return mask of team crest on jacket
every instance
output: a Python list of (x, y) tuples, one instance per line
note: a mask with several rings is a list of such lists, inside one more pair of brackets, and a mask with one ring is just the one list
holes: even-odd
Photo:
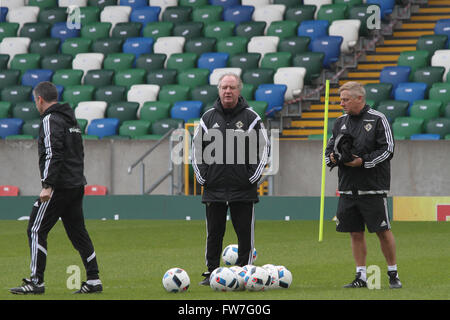
[(368, 133), (372, 128), (372, 124), (368, 123), (365, 125), (364, 126), (365, 129)]
[(238, 121), (235, 125), (236, 125), (236, 128), (241, 129), (242, 129), (243, 125), (244, 125), (242, 121)]

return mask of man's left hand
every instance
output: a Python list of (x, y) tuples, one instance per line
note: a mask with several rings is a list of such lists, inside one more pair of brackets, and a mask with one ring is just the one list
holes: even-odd
[(361, 167), (363, 162), (361, 157), (357, 156), (358, 155), (353, 155), (353, 159), (354, 158), (351, 162), (344, 163), (344, 165), (351, 167)]

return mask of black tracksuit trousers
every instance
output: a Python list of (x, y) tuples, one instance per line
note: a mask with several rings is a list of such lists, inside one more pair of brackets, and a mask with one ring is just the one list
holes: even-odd
[(84, 186), (80, 187), (67, 189), (55, 189), (50, 200), (42, 203), (39, 199), (35, 202), (31, 213), (27, 231), (31, 255), (31, 279), (37, 279), (39, 283), (44, 281), (44, 273), (46, 265), (47, 251), (47, 236), (60, 217), (67, 234), (75, 249), (79, 252), (87, 273), (87, 280), (91, 280), (98, 279), (98, 268), (97, 261), (93, 245), (85, 226), (82, 206), (84, 194)]
[(211, 272), (220, 266), (220, 260), (222, 251), (223, 239), (225, 233), (227, 212), (229, 206), (231, 220), (238, 239), (238, 259), (235, 265), (242, 266), (253, 263), (254, 235), (254, 202), (208, 202), (206, 206), (207, 241), (205, 254), (208, 271)]

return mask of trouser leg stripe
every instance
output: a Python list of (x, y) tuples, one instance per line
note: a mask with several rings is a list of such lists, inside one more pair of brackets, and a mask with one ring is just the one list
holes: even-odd
[(39, 209), (35, 220), (32, 227), (31, 232), (32, 245), (31, 246), (31, 277), (35, 276), (36, 272), (37, 261), (38, 249), (39, 246), (38, 241), (38, 232), (40, 228), (42, 221), (43, 218), (47, 208), (51, 200), (50, 198), (50, 200), (43, 203), (41, 203), (41, 205)]

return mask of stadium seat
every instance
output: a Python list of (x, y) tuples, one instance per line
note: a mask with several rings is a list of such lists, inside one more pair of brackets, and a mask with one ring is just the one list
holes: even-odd
[(162, 14), (168, 6), (177, 6), (178, 4), (178, 0), (149, 0), (149, 6), (154, 6), (159, 7), (161, 8), (161, 12), (159, 18), (160, 22), (162, 19)]
[(115, 6), (107, 6), (101, 11), (100, 16), (100, 22), (107, 23), (111, 23), (111, 30), (114, 29), (115, 25), (118, 23), (125, 22), (129, 22), (129, 19), (132, 9), (130, 6), (121, 5), (117, 5)]
[(113, 28), (111, 32), (111, 37), (126, 40), (127, 38), (131, 38), (140, 37), (141, 35), (142, 24), (138, 22), (118, 22)]
[(113, 136), (117, 134), (120, 120), (116, 118), (103, 118), (101, 119), (93, 119), (89, 125), (87, 127), (87, 134), (90, 135), (94, 135), (98, 137), (101, 139), (106, 136)]
[(151, 126), (151, 133), (154, 134), (162, 136), (172, 129), (176, 129), (182, 126), (182, 120), (178, 119), (166, 118), (168, 119), (161, 119), (154, 122)]
[(303, 88), (304, 82), (304, 78), (306, 73), (306, 69), (301, 67), (286, 67), (282, 68), (278, 68), (275, 73), (273, 78), (274, 84), (283, 84), (287, 86), (284, 98), (287, 101), (297, 98), (300, 94)]
[(304, 21), (307, 20), (314, 20), (314, 18), (316, 10), (316, 5), (311, 4), (307, 4), (301, 5), (302, 4), (298, 4), (292, 7), (287, 7), (284, 16), (284, 20), (290, 21), (294, 21), (300, 24)]
[(6, 21), (6, 17), (9, 10), (8, 7), (0, 7), (0, 22), (4, 22)]
[(18, 196), (19, 194), (19, 189), (17, 186), (9, 185), (4, 185), (0, 186), (0, 196)]
[(95, 195), (105, 195), (107, 194), (107, 190), (106, 186), (98, 185), (85, 185), (85, 188), (84, 195), (90, 196)]
[[(201, 85), (194, 87), (196, 88), (191, 88), (191, 99), (195, 101), (201, 101), (203, 104), (204, 108), (207, 104), (214, 103), (218, 97), (218, 89), (216, 85), (206, 84), (208, 85)], [(242, 96), (242, 91), (241, 94)]]
[(132, 9), (142, 8), (143, 7), (147, 7), (148, 5), (148, 0), (119, 0), (119, 5), (124, 6), (128, 6), (132, 7)]
[(292, 54), (289, 52), (273, 52), (271, 53), (266, 53), (262, 59), (260, 61), (260, 67), (263, 68), (269, 68), (274, 69), (275, 72), (278, 68), (286, 67), (290, 67), (291, 65)]
[(355, 49), (359, 39), (359, 32), (361, 21), (357, 19), (347, 19), (343, 20), (334, 20), (331, 24), (329, 28), (329, 36), (339, 36), (343, 37), (343, 41), (341, 45), (341, 53), (350, 53)]
[(343, 41), (343, 37), (339, 36), (327, 36), (323, 37), (320, 37), (312, 41), (311, 47), (311, 51), (316, 52), (323, 52), (325, 55), (323, 62), (323, 66), (326, 68), (331, 68), (332, 64), (337, 62), (340, 56), (340, 51), (341, 45)]
[(94, 52), (98, 53), (102, 53), (106, 56), (109, 54), (114, 53), (118, 53), (122, 52), (123, 40), (119, 38), (103, 38), (94, 40), (91, 46), (91, 51)]
[(429, 91), (429, 98), (430, 100), (434, 100), (441, 101), (444, 109), (450, 102), (450, 83), (437, 83), (433, 84)]
[(10, 135), (17, 135), (21, 133), (21, 130), (24, 122), (22, 119), (18, 118), (3, 118), (5, 119), (0, 119), (0, 138), (4, 138)]
[(30, 86), (34, 88), (36, 85), (43, 81), (51, 81), (52, 79), (53, 74), (53, 70), (39, 69), (30, 69), (23, 73), (21, 83), (25, 86)]
[(119, 130), (119, 134), (122, 136), (126, 136), (133, 137), (146, 135), (150, 133), (151, 123), (150, 121), (144, 120), (130, 120), (128, 121), (124, 121), (120, 126)]
[(410, 109), (410, 115), (411, 117), (420, 118), (424, 119), (425, 121), (439, 117), (442, 105), (442, 102), (433, 100), (415, 100)]
[(1, 101), (7, 101), (13, 103), (21, 102), (26, 101), (31, 101), (32, 88), (33, 87), (29, 86), (17, 85), (19, 86), (10, 86), (6, 87), (1, 90)]
[(120, 52), (122, 53), (111, 53), (106, 56), (103, 63), (103, 68), (106, 69), (113, 70), (116, 72), (130, 69), (133, 67), (133, 63), (135, 59), (135, 55), (132, 53), (124, 53)]
[(345, 4), (338, 3), (334, 3), (332, 4), (325, 4), (321, 6), (318, 8), (317, 13), (317, 20), (324, 20), (328, 21), (331, 25), (334, 20), (342, 20), (347, 19), (348, 14), (347, 9), (347, 5)]
[(109, 38), (111, 29), (112, 29), (112, 24), (108, 22), (94, 22), (82, 26), (81, 29), (80, 33), (81, 37), (85, 38), (90, 39), (94, 41), (101, 39)]
[(198, 55), (199, 56), (204, 53), (210, 52), (214, 52), (215, 51), (217, 39), (213, 38), (199, 37), (200, 38), (187, 39), (184, 45), (184, 52), (194, 53)]
[(256, 21), (263, 21), (267, 23), (265, 31), (267, 31), (268, 28), (272, 22), (277, 21), (282, 21), (284, 17), (284, 13), (286, 8), (284, 5), (270, 4), (269, 5), (259, 6), (256, 7), (254, 12), (253, 15), (253, 20)]
[(173, 69), (159, 69), (157, 70), (153, 70), (149, 71), (146, 77), (146, 82), (149, 84), (153, 84), (161, 86), (169, 84), (177, 84), (177, 70)]
[(61, 53), (65, 54), (69, 54), (73, 56), (74, 57), (79, 53), (88, 53), (92, 51), (90, 49), (92, 44), (92, 40), (91, 39), (79, 38), (69, 38), (62, 43), (61, 48)]
[(36, 6), (32, 6), (28, 5), (28, 6), (17, 7), (15, 8), (10, 8), (7, 14), (6, 21), (13, 23), (17, 23), (20, 25), (20, 29), (22, 28), (25, 23), (35, 23), (38, 21), (38, 17), (40, 9), (40, 8)]
[(449, 134), (450, 134), (450, 119), (448, 118), (438, 118), (430, 120), (426, 123), (425, 129), (425, 132), (431, 134), (438, 134), (442, 140), (444, 138)]
[(156, 101), (158, 97), (158, 95), (160, 88), (158, 85), (146, 84), (134, 84), (136, 85), (132, 85), (127, 94), (127, 101), (132, 102), (138, 102), (141, 108), (143, 104), (148, 101)]
[(1, 22), (0, 25), (0, 40), (1, 40), (6, 37), (16, 37), (18, 34), (19, 26), (21, 26), (17, 23), (7, 22)]
[(393, 11), (395, 4), (396, 1), (394, 0), (366, 0), (366, 4), (373, 5), (378, 5), (380, 8), (381, 12), (381, 17), (383, 20), (387, 20)]
[(165, 64), (166, 59), (166, 55), (164, 54), (159, 54), (154, 53), (150, 54), (144, 54), (140, 55), (138, 59), (136, 59), (136, 68), (144, 69), (148, 72), (152, 70), (156, 70), (163, 69)]
[(229, 56), (232, 56), (236, 54), (247, 53), (247, 47), (248, 39), (245, 37), (237, 36), (233, 36), (235, 37), (230, 37), (218, 40), (216, 46), (216, 51), (229, 54)]
[(228, 73), (233, 73), (240, 77), (242, 73), (242, 70), (239, 68), (215, 68), (211, 73), (209, 79), (209, 84), (212, 85), (216, 85), (216, 87), (219, 83), (219, 80), (222, 75)]
[(192, 90), (199, 86), (208, 85), (209, 83), (209, 78), (210, 72), (208, 69), (196, 68), (192, 68), (190, 69), (180, 70), (177, 75), (177, 83), (183, 85), (189, 86)]
[(41, 58), (39, 54), (17, 54), (10, 60), (9, 65), (10, 63), (10, 69), (17, 70), (21, 71), (20, 72), (20, 76), (25, 72), (30, 69), (37, 69), (41, 68), (41, 66), (40, 62)]
[[(4, 70), (0, 70), (0, 89), (2, 89), (9, 86), (14, 86), (19, 84), (19, 80), (21, 76), (21, 72), (20, 70), (10, 69), (2, 69)], [(0, 118), (4, 118), (1, 115)]]
[(9, 54), (0, 54), (0, 70), (3, 70), (7, 69), (9, 58)]
[(423, 133), (421, 134), (413, 134), (410, 136), (410, 140), (438, 140), (440, 139), (440, 135), (438, 134), (427, 133)]
[(433, 34), (431, 35), (423, 35), (418, 38), (416, 45), (416, 49), (419, 50), (424, 50), (429, 52), (429, 57), (432, 57), (433, 55), (436, 50), (446, 49), (446, 43), (448, 36), (446, 35)]
[(254, 84), (243, 83), (243, 86), (241, 92), (241, 96), (245, 98), (248, 102), (248, 100), (253, 100), (254, 98), (254, 93), (256, 89), (257, 86), (253, 85)]
[(242, 79), (244, 83), (251, 84), (258, 86), (262, 84), (269, 84), (273, 83), (273, 75), (275, 74), (275, 70), (267, 68), (258, 68), (256, 69), (251, 69), (245, 70), (242, 74)]
[(214, 69), (219, 68), (226, 68), (228, 63), (229, 55), (228, 53), (218, 52), (213, 52), (209, 53), (205, 53), (200, 56), (197, 61), (197, 67), (199, 68), (208, 69), (212, 73)]
[(194, 7), (191, 15), (192, 21), (196, 22), (200, 22), (204, 23), (204, 25), (221, 20), (222, 18), (222, 14), (224, 7), (216, 5), (208, 5), (206, 6)]
[(144, 84), (147, 82), (145, 81), (146, 71), (142, 69), (131, 68), (133, 69), (131, 69), (123, 70), (119, 71), (114, 74), (114, 85), (121, 86), (125, 86), (128, 90), (134, 85), (140, 84)]
[(119, 120), (119, 125), (125, 121), (132, 120), (137, 120), (137, 114), (139, 106), (139, 103), (135, 102), (123, 101), (118, 102), (114, 102), (108, 105), (106, 112), (106, 118), (115, 118)]
[(171, 22), (164, 22), (161, 21), (157, 22), (151, 22), (147, 23), (145, 27), (143, 27), (142, 31), (142, 35), (143, 37), (152, 38), (156, 41), (158, 37), (168, 37), (172, 35), (172, 30), (174, 26), (175, 25)]
[(267, 112), (268, 103), (265, 101), (247, 100), (249, 107), (259, 115), (262, 121), (265, 121), (266, 117), (266, 110)]
[(92, 101), (95, 89), (95, 87), (90, 85), (77, 85), (73, 86), (70, 86), (66, 87), (63, 93), (62, 100), (68, 103), (73, 107), (77, 106), (80, 102), (85, 101)]
[(309, 43), (310, 43), (310, 39), (309, 37), (299, 36), (296, 36), (292, 37), (288, 37), (280, 40), (277, 51), (282, 52), (289, 52), (293, 55), (297, 54), (298, 53), (303, 53), (308, 51)]
[(78, 53), (74, 58), (72, 62), (72, 66), (74, 68), (72, 69), (83, 70), (84, 74), (85, 76), (89, 70), (95, 70), (102, 69), (103, 61), (105, 56), (101, 53)]
[(162, 10), (162, 18), (161, 20), (165, 22), (171, 22), (175, 24), (180, 23), (186, 22), (190, 21), (191, 14), (193, 9), (191, 8), (193, 7), (183, 6), (167, 6), (163, 12)]
[[(101, 11), (103, 10), (98, 7), (94, 6), (87, 6), (85, 7), (79, 7), (80, 18), (79, 22), (81, 26), (87, 24), (95, 22), (99, 22), (99, 16)], [(74, 27), (78, 27), (77, 25), (78, 21), (73, 21)], [(69, 18), (71, 15), (69, 12)]]
[(29, 48), (29, 53), (34, 53), (39, 54), (42, 56), (54, 54), (56, 54), (59, 52), (60, 44), (61, 43), (60, 39), (54, 38), (47, 38), (43, 39), (35, 40), (31, 41)]
[(84, 77), (83, 83), (86, 85), (91, 85), (95, 87), (96, 88), (112, 85), (113, 80), (114, 72), (113, 70), (101, 69), (94, 69), (86, 72), (86, 74)]
[(114, 85), (112, 86), (108, 86), (99, 88), (95, 90), (94, 97), (96, 101), (104, 101), (108, 103), (108, 104), (116, 102), (124, 101), (126, 100), (126, 96), (127, 88), (124, 86), (118, 86)]
[(395, 100), (403, 100), (408, 101), (410, 106), (417, 100), (421, 100), (425, 99), (425, 95), (427, 87), (426, 83), (414, 82), (407, 82), (405, 83), (400, 83), (394, 91), (394, 96)]
[(57, 22), (52, 26), (51, 33), (51, 37), (53, 38), (57, 38), (61, 40), (62, 44), (66, 39), (71, 38), (79, 37), (80, 35), (80, 30), (75, 28), (70, 28), (67, 26), (67, 22)]
[(371, 83), (364, 85), (364, 86), (366, 93), (366, 100), (373, 100), (375, 103), (375, 105), (378, 105), (381, 101), (390, 100), (393, 95), (393, 85), (390, 83)]
[(423, 127), (424, 120), (411, 117), (397, 117), (394, 122), (392, 126), (393, 128), (394, 137), (397, 136), (403, 136), (407, 139), (409, 139), (411, 135), (416, 134), (423, 133), (422, 127)]
[(183, 37), (158, 37), (155, 43), (154, 42), (153, 51), (155, 53), (166, 54), (167, 58), (168, 58), (174, 53), (182, 53), (183, 51), (184, 46), (185, 42), (185, 38)]
[(83, 119), (87, 120), (87, 128), (92, 120), (104, 118), (105, 112), (106, 112), (107, 104), (105, 101), (82, 101), (76, 106), (75, 110), (75, 117), (78, 119)]
[(6, 118), (10, 117), (10, 112), (12, 104), (12, 103), (5, 101), (0, 101), (0, 119), (2, 118)]
[(233, 36), (234, 34), (235, 25), (234, 22), (228, 21), (216, 21), (218, 22), (213, 22), (206, 25), (203, 30), (204, 32), (204, 37), (220, 39)]
[(10, 57), (10, 65), (16, 54), (24, 54), (28, 53), (28, 49), (31, 42), (30, 38), (22, 37), (7, 37), (3, 38), (0, 44), (0, 54), (8, 54)]
[(236, 26), (235, 33), (236, 36), (247, 37), (245, 38), (250, 39), (255, 36), (263, 36), (265, 35), (265, 31), (267, 24), (265, 21), (251, 21), (247, 22), (244, 22)]
[(158, 120), (169, 118), (170, 116), (171, 103), (167, 102), (159, 101), (149, 101), (144, 103), (138, 115), (138, 119), (150, 121), (152, 123)]
[(172, 35), (175, 36), (181, 36), (185, 38), (186, 40), (194, 38), (194, 39), (203, 36), (203, 24), (202, 22), (198, 22), (188, 21), (189, 22), (176, 23), (172, 30)]
[(223, 20), (225, 21), (229, 21), (234, 22), (236, 26), (243, 22), (252, 21), (252, 16), (255, 10), (255, 7), (251, 5), (239, 5), (237, 6), (229, 7), (224, 9), (223, 14)]
[(158, 99), (160, 101), (168, 102), (172, 104), (178, 101), (185, 101), (189, 100), (189, 95), (190, 87), (182, 85), (174, 84), (172, 85), (165, 85), (161, 87), (159, 92)]
[(159, 20), (159, 16), (161, 12), (161, 7), (151, 6), (141, 6), (139, 7), (135, 7), (132, 11), (130, 16), (129, 19), (131, 22), (138, 22), (142, 24), (143, 28), (149, 23), (152, 22), (156, 22)]
[(386, 66), (381, 70), (379, 78), (381, 84), (382, 83), (390, 83), (394, 86), (393, 87), (394, 92), (400, 82), (401, 83), (408, 82), (409, 80), (410, 75), (411, 71), (411, 67), (409, 66)]
[(154, 41), (153, 38), (137, 37), (139, 38), (130, 38), (126, 39), (123, 45), (123, 52), (126, 53), (131, 53), (135, 54), (136, 60), (141, 54), (152, 53)]
[(297, 35), (300, 36), (308, 37), (310, 38), (309, 49), (311, 50), (312, 43), (315, 39), (330, 35), (328, 34), (329, 22), (326, 20), (306, 20), (301, 23), (298, 27), (297, 31)]
[(181, 119), (185, 121), (183, 122), (187, 122), (191, 119), (200, 118), (201, 112), (203, 105), (204, 104), (200, 101), (178, 101), (173, 104), (173, 105), (171, 109), (171, 118), (176, 119)]
[(258, 68), (261, 55), (260, 53), (243, 53), (239, 54), (235, 54), (230, 57), (228, 61), (228, 66), (232, 68), (240, 68), (241, 70), (254, 69)]
[(226, 8), (234, 6), (241, 5), (241, 1), (239, 0), (209, 0), (209, 3), (212, 5), (217, 6), (221, 6), (225, 9)]
[(252, 6), (256, 8), (259, 7), (263, 7), (268, 5), (272, 3), (272, 0), (241, 0), (241, 4), (243, 5)]
[(437, 35), (446, 35), (447, 37), (445, 48), (449, 48), (450, 28), (450, 19), (441, 19), (437, 21), (434, 28), (434, 34)]
[[(361, 3), (361, 4), (350, 5), (349, 7), (348, 16), (349, 19), (357, 19), (361, 21), (361, 23), (359, 31), (360, 36), (361, 36), (365, 37), (369, 35), (369, 31), (374, 29), (373, 28), (373, 27), (368, 28), (368, 21), (372, 21), (373, 13), (371, 10), (367, 10), (370, 5), (365, 3)], [(368, 19), (370, 18), (371, 20)]]
[(392, 124), (397, 117), (403, 117), (407, 116), (407, 111), (409, 106), (409, 102), (407, 101), (395, 100), (384, 100), (380, 102), (376, 108), (376, 110), (383, 113), (391, 124)]
[(318, 78), (321, 74), (323, 69), (323, 61), (326, 55), (322, 52), (305, 52), (303, 53), (298, 53), (293, 56), (292, 63), (293, 67), (303, 67), (306, 69), (306, 73), (304, 81), (309, 84), (314, 80)]
[(281, 84), (262, 84), (257, 87), (254, 97), (258, 101), (266, 101), (268, 104), (266, 114), (268, 117), (272, 117), (276, 114), (274, 113), (282, 110), (284, 103), (284, 97), (288, 86)]
[(450, 49), (444, 49), (442, 50), (436, 50), (433, 55), (431, 59), (431, 66), (440, 66), (445, 68), (445, 70), (442, 81), (445, 81), (447, 74), (450, 69)]
[(196, 66), (197, 59), (197, 55), (194, 53), (175, 53), (166, 59), (166, 68), (171, 69), (177, 70), (177, 72), (188, 69), (195, 68)]
[(278, 37), (274, 36), (254, 36), (256, 37), (252, 37), (248, 43), (247, 47), (247, 51), (250, 53), (257, 53), (261, 54), (261, 58), (263, 58), (266, 53), (273, 52), (277, 52), (277, 50), (278, 44), (280, 40)]
[(298, 24), (297, 22), (293, 21), (273, 21), (269, 26), (267, 29), (266, 35), (269, 36), (276, 36), (280, 38), (280, 40), (297, 36)]
[(22, 134), (32, 136), (33, 138), (37, 138), (39, 135), (40, 121), (42, 121), (38, 118), (36, 119), (30, 120), (26, 120), (23, 125), (22, 128)]
[(17, 102), (12, 108), (12, 118), (19, 118), (25, 121), (39, 119), (40, 115), (34, 103), (34, 102), (29, 101), (25, 101), (23, 102)]
[(419, 50), (415, 51), (404, 51), (400, 53), (399, 57), (397, 62), (398, 66), (410, 66), (411, 70), (409, 77), (409, 81), (413, 81), (414, 74), (417, 69), (429, 66), (429, 52), (424, 50)]
[(54, 70), (54, 71), (62, 69), (70, 69), (73, 67), (72, 64), (73, 59), (71, 55), (65, 54), (51, 54), (53, 55), (49, 55), (42, 57), (41, 64), (41, 68), (46, 69)]
[(424, 67), (418, 69), (414, 72), (413, 81), (414, 82), (423, 82), (427, 84), (427, 92), (429, 91), (428, 90), (434, 83), (441, 82), (445, 71), (445, 67)]
[(68, 17), (67, 8), (59, 7), (48, 7), (50, 8), (41, 9), (39, 13), (38, 20), (40, 22), (50, 23), (52, 25), (59, 22), (66, 22)]

